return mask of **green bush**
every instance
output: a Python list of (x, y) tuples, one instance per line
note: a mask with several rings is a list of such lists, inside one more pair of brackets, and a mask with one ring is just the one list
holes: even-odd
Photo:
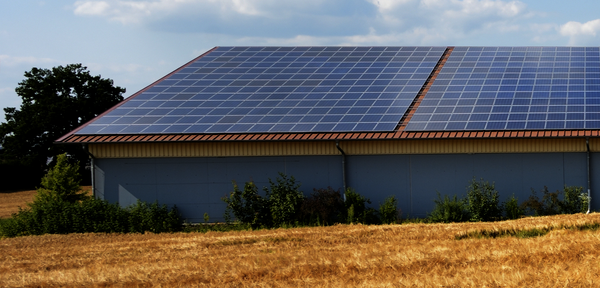
[(306, 225), (331, 225), (335, 223), (344, 222), (342, 216), (345, 207), (341, 192), (330, 187), (326, 189), (315, 189), (311, 195), (303, 200), (300, 210), (300, 222)]
[(236, 181), (233, 182), (234, 190), (226, 197), (221, 198), (227, 205), (225, 213), (226, 222), (229, 223), (231, 218), (230, 214), (233, 213), (237, 220), (250, 225), (254, 228), (257, 228), (263, 226), (270, 227), (272, 223), (269, 204), (267, 200), (258, 194), (258, 189), (252, 181), (245, 183), (243, 191), (240, 191)]
[(585, 213), (588, 211), (589, 205), (589, 201), (591, 201), (591, 197), (586, 193), (582, 193), (578, 196), (581, 200), (581, 213)]
[(380, 220), (377, 215), (377, 211), (373, 208), (368, 208), (365, 204), (371, 204), (371, 200), (361, 195), (351, 188), (349, 188), (345, 191), (346, 201), (344, 202), (345, 206), (344, 213), (341, 217), (342, 219), (346, 219), (346, 223), (351, 224), (351, 223), (374, 224), (379, 224)]
[(79, 202), (71, 203), (61, 199), (57, 199), (35, 203), (29, 209), (21, 210), (10, 218), (5, 220), (0, 227), (0, 235), (11, 237), (31, 235), (81, 233), (99, 232), (110, 233), (125, 233), (130, 232), (135, 233), (152, 232), (156, 233), (181, 231), (183, 222), (181, 217), (176, 207), (169, 209), (164, 205), (160, 206), (156, 203), (149, 205), (143, 202), (139, 202), (126, 208), (122, 208), (116, 203), (108, 203), (107, 201), (91, 198)]
[(277, 177), (275, 183), (269, 178), (270, 188), (263, 188), (267, 196), (274, 227), (279, 227), (283, 225), (288, 225), (295, 224), (298, 219), (301, 204), (304, 199), (303, 193), (299, 190), (300, 184), (297, 184), (293, 176), (289, 177), (283, 173), (279, 173), (279, 177)]
[(384, 201), (384, 203), (379, 206), (379, 212), (380, 218), (382, 223), (387, 224), (398, 223), (400, 219), (400, 212), (397, 206), (397, 201), (394, 195), (387, 197)]
[(505, 210), (506, 218), (511, 219), (517, 219), (524, 215), (525, 211), (519, 207), (518, 199), (513, 195), (504, 205)]
[(286, 225), (294, 225), (298, 222), (300, 214), (300, 208), (304, 197), (302, 193), (299, 189), (300, 185), (296, 183), (294, 177), (290, 177), (280, 172), (275, 182), (269, 179), (270, 187), (264, 189), (266, 197), (262, 197), (258, 194), (258, 190), (253, 182), (246, 182), (244, 191), (240, 191), (236, 183), (234, 181), (234, 190), (227, 196), (221, 199), (228, 204), (224, 216), (228, 223), (231, 218), (230, 214), (233, 213), (237, 220), (242, 223), (251, 225), (253, 228), (264, 227), (280, 227)]
[(65, 153), (57, 155), (57, 159), (56, 163), (41, 180), (41, 188), (39, 188), (34, 203), (39, 202), (52, 201), (57, 199), (72, 203), (86, 199), (88, 199), (87, 192), (82, 191), (80, 186), (81, 178), (79, 174), (79, 163), (70, 163)]
[(39, 189), (33, 203), (28, 204), (28, 209), (21, 209), (10, 218), (0, 223), (0, 235), (11, 237), (30, 235), (102, 232), (110, 233), (115, 232), (121, 233), (132, 232), (142, 233), (147, 231), (156, 233), (181, 231), (183, 222), (176, 207), (169, 209), (166, 205), (148, 204), (141, 202), (125, 208), (120, 207), (118, 203), (111, 204), (106, 201), (89, 197), (80, 192), (77, 164), (68, 163), (66, 154), (58, 155), (57, 163), (42, 180), (43, 188)]
[(529, 198), (521, 204), (521, 208), (529, 214), (538, 216), (562, 214), (569, 214), (583, 212), (587, 211), (588, 202), (587, 194), (583, 192), (583, 187), (565, 186), (563, 191), (549, 192), (548, 188), (545, 186), (542, 191), (543, 195), (542, 200), (538, 199), (536, 192), (532, 188), (532, 192)]
[(532, 187), (531, 191), (531, 195), (528, 197), (529, 198), (522, 203), (521, 203), (520, 207), (525, 213), (529, 215), (540, 216), (545, 215), (545, 211), (544, 202), (540, 201), (535, 190)]
[(466, 205), (471, 217), (470, 221), (487, 221), (498, 220), (501, 218), (502, 210), (499, 200), (499, 193), (495, 189), (495, 185), (481, 179), (479, 182), (473, 179), (467, 188), (467, 192)]
[[(588, 207), (587, 198), (587, 194), (583, 193), (583, 187), (569, 186), (565, 186), (563, 192), (563, 201), (560, 202), (561, 213), (572, 214), (577, 213), (581, 213), (586, 212)], [(584, 197), (581, 196), (584, 195)]]
[(156, 202), (149, 204), (138, 200), (137, 203), (130, 206), (126, 209), (129, 215), (129, 232), (136, 233), (151, 232), (155, 233), (180, 231), (182, 228), (182, 219), (176, 206), (170, 209), (165, 205), (160, 205)]
[(460, 222), (468, 221), (470, 217), (469, 212), (468, 214), (467, 206), (464, 200), (458, 199), (456, 195), (451, 199), (446, 194), (443, 199), (438, 191), (438, 199), (434, 200), (435, 206), (433, 210), (428, 217), (431, 222), (441, 222), (443, 223)]
[[(232, 213), (241, 224), (249, 225), (253, 228), (290, 227), (298, 225), (329, 225), (342, 222), (349, 223), (377, 224), (381, 223), (376, 209), (365, 206), (371, 203), (369, 199), (357, 193), (350, 188), (345, 191), (346, 200), (344, 201), (339, 190), (334, 190), (330, 187), (326, 189), (317, 189), (308, 197), (304, 197), (294, 177), (280, 173), (276, 181), (269, 180), (270, 186), (263, 188), (266, 196), (262, 197), (258, 193), (258, 189), (253, 182), (247, 182), (242, 192), (234, 181), (234, 190), (221, 199), (227, 203), (226, 211), (224, 217), (229, 224)], [(396, 208), (395, 197), (386, 201), (386, 209)], [(392, 219), (397, 212), (385, 210), (387, 219)]]

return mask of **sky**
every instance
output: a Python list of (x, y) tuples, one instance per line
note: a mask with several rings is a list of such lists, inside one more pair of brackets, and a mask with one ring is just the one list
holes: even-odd
[[(491, 0), (215, 0), (127, 0), (80, 1), (66, 0), (40, 1), (25, 0), (13, 1), (3, 0), (0, 5), (0, 107), (19, 107), (21, 102), (14, 90), (24, 78), (24, 73), (34, 67), (49, 68), (81, 62), (92, 74), (112, 79), (115, 85), (126, 88), (126, 98), (215, 46), (310, 46), (339, 45), (368, 46), (600, 46), (600, 0), (539, 0), (517, 1)], [(4, 122), (4, 113), (0, 110), (0, 122)]]

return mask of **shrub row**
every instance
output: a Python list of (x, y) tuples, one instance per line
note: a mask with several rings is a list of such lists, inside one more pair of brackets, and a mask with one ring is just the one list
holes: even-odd
[(477, 181), (473, 179), (467, 188), (467, 194), (464, 199), (460, 199), (455, 195), (452, 199), (446, 195), (442, 198), (439, 193), (433, 210), (429, 215), (428, 220), (432, 222), (441, 222), (448, 223), (453, 222), (476, 221), (492, 221), (506, 219), (517, 219), (524, 215), (529, 215), (540, 216), (545, 215), (568, 214), (583, 212), (587, 210), (589, 200), (582, 187), (572, 187), (566, 186), (563, 191), (549, 192), (547, 186), (542, 190), (543, 196), (541, 200), (537, 197), (536, 193), (532, 188), (532, 195), (525, 201), (519, 205), (518, 200), (514, 195), (505, 202), (500, 202), (498, 192), (495, 188), (495, 185), (483, 180)]
[[(395, 196), (388, 197), (378, 210), (365, 206), (371, 204), (370, 200), (351, 189), (347, 189), (344, 194), (331, 188), (315, 190), (309, 197), (304, 196), (294, 178), (281, 173), (275, 182), (269, 179), (270, 187), (263, 188), (265, 197), (260, 195), (254, 182), (246, 182), (242, 191), (234, 181), (234, 190), (223, 199), (227, 204), (225, 218), (229, 223), (232, 213), (239, 222), (249, 225), (253, 228), (263, 227), (268, 228), (275, 227), (305, 225), (330, 225), (336, 223), (362, 223), (366, 224), (399, 223), (400, 214)], [(532, 194), (527, 200), (520, 204), (514, 195), (505, 202), (500, 202), (499, 194), (494, 184), (483, 180), (477, 181), (473, 179), (468, 184), (466, 198), (442, 196), (438, 193), (438, 199), (434, 201), (436, 206), (424, 222), (439, 222), (494, 221), (506, 219), (517, 219), (524, 215), (547, 215), (585, 212), (589, 201), (586, 194), (582, 193), (583, 187), (565, 187), (563, 191), (549, 192), (546, 186), (543, 191), (543, 196), (541, 200), (536, 196), (536, 192), (532, 190)]]
[(142, 233), (147, 231), (156, 233), (181, 231), (183, 222), (181, 217), (176, 207), (169, 209), (166, 205), (150, 204), (142, 202), (123, 208), (117, 203), (112, 204), (102, 200), (90, 198), (82, 201), (73, 203), (58, 199), (47, 201), (38, 201), (31, 204), (29, 209), (21, 210), (10, 218), (0, 222), (0, 235), (8, 237), (49, 234), (85, 233), (92, 232), (119, 233)]
[[(38, 189), (38, 194), (29, 209), (19, 211), (11, 218), (0, 221), (0, 236), (12, 237), (26, 235), (77, 233), (95, 232), (142, 233), (148, 231), (156, 233), (183, 231), (183, 221), (176, 207), (169, 209), (166, 205), (148, 204), (143, 202), (124, 208), (106, 201), (92, 198), (80, 192), (77, 165), (69, 164), (64, 153), (58, 156), (57, 163), (41, 181), (42, 188)], [(390, 196), (380, 205), (378, 210), (367, 206), (371, 201), (350, 188), (343, 192), (332, 188), (316, 189), (307, 197), (299, 190), (300, 186), (293, 177), (280, 173), (274, 182), (269, 178), (269, 187), (263, 187), (264, 197), (259, 194), (257, 186), (251, 181), (245, 183), (243, 190), (234, 182), (233, 191), (222, 200), (227, 204), (225, 218), (227, 223), (231, 222), (231, 213), (242, 224), (240, 229), (249, 226), (253, 228), (263, 227), (267, 228), (306, 225), (330, 225), (336, 223), (388, 224), (400, 222), (400, 213), (395, 196)], [(435, 205), (426, 222), (491, 221), (505, 219), (516, 219), (527, 213), (534, 215), (547, 215), (584, 212), (589, 200), (580, 187), (565, 187), (563, 191), (549, 192), (545, 186), (541, 201), (533, 190), (531, 196), (520, 205), (514, 196), (502, 204), (493, 183), (473, 179), (468, 185), (466, 199), (438, 195)], [(205, 223), (210, 218), (205, 213)]]
[(243, 191), (234, 181), (232, 193), (221, 199), (228, 205), (224, 216), (227, 222), (231, 221), (231, 214), (242, 223), (248, 224), (255, 228), (262, 227), (266, 228), (305, 225), (331, 225), (335, 223), (362, 223), (366, 224), (395, 223), (399, 220), (400, 212), (397, 207), (397, 201), (394, 196), (387, 198), (377, 211), (366, 204), (372, 204), (370, 200), (350, 188), (343, 193), (330, 187), (326, 189), (315, 189), (307, 198), (299, 189), (300, 185), (295, 181), (294, 177), (280, 173), (275, 182), (269, 179), (270, 187), (263, 187), (264, 197), (258, 193), (258, 187), (251, 181), (245, 183)]
[(69, 163), (67, 154), (62, 154), (57, 156), (57, 162), (42, 179), (38, 193), (28, 209), (21, 209), (10, 218), (0, 221), (0, 236), (11, 237), (30, 235), (99, 232), (117, 232), (122, 233), (133, 232), (142, 233), (148, 231), (157, 233), (181, 231), (183, 222), (181, 217), (176, 207), (169, 208), (165, 205), (161, 206), (157, 203), (149, 204), (142, 202), (123, 208), (117, 203), (113, 204), (87, 196), (85, 192), (80, 191), (80, 180), (78, 168), (78, 163)]

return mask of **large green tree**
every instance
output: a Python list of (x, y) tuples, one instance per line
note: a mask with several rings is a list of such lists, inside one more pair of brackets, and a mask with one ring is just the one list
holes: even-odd
[(12, 107), (4, 108), (6, 122), (0, 124), (0, 143), (2, 147), (1, 156), (6, 161), (15, 160), (37, 167), (42, 170), (46, 168), (47, 160), (59, 154), (67, 153), (72, 160), (78, 161), (84, 165), (88, 162), (88, 155), (80, 145), (53, 145), (54, 141), (105, 111), (123, 100), (125, 89), (114, 85), (112, 80), (90, 75), (89, 71), (81, 64), (71, 64), (66, 66), (60, 66), (49, 69), (32, 68), (24, 74), (25, 79), (19, 83), (15, 90), (18, 96), (22, 98), (22, 103), (19, 109)]

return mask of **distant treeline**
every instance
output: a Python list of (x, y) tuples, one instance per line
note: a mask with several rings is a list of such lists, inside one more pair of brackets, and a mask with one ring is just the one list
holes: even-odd
[[(33, 190), (40, 186), (40, 179), (44, 176), (45, 172), (35, 165), (27, 164), (17, 160), (0, 160), (0, 192), (19, 190)], [(81, 178), (81, 185), (86, 186), (91, 185), (91, 175), (89, 170), (82, 169), (80, 172)]]

